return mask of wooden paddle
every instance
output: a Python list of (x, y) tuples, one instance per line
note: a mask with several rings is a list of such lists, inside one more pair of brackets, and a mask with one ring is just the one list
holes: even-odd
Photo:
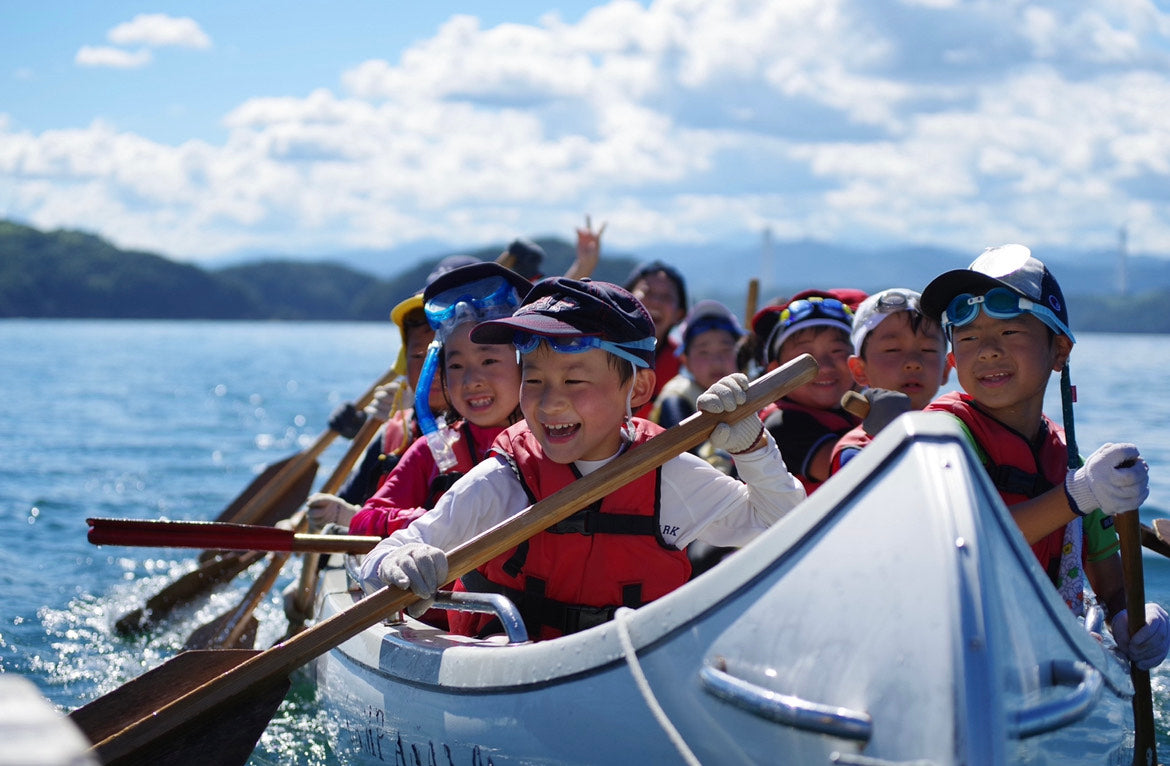
[[(1140, 520), (1137, 509), (1114, 515), (1115, 526), (1120, 540), (1129, 634), (1133, 635), (1145, 625), (1145, 594), (1143, 565), (1142, 561)], [(1157, 764), (1156, 747), (1156, 736), (1150, 676), (1149, 671), (1131, 665), (1131, 676), (1134, 687), (1133, 705), (1135, 720), (1134, 765), (1153, 766)]]
[[(186, 678), (167, 667), (184, 655), (180, 655), (139, 679), (139, 695), (152, 699), (151, 712), (143, 715), (141, 706), (128, 716), (123, 710), (118, 689), (92, 702), (70, 716), (86, 732), (85, 721), (103, 721), (102, 734), (90, 738), (96, 743), (93, 750), (103, 763), (131, 762), (164, 743), (175, 743), (188, 733), (217, 725), (217, 715), (234, 715), (247, 705), (248, 695), (273, 687), (296, 669), (417, 600), (412, 592), (386, 587), (270, 649), (251, 656), (209, 680), (204, 677)], [(606, 465), (448, 552), (450, 578), (457, 578), (683, 452), (707, 440), (714, 426), (721, 422), (733, 422), (748, 416), (817, 376), (817, 364), (807, 353), (753, 382), (747, 402), (731, 414), (696, 413), (664, 433), (630, 450)], [(217, 729), (223, 739), (239, 734), (228, 721)], [(157, 681), (145, 677), (157, 674)]]
[[(195, 629), (190, 635), (185, 645), (187, 649), (252, 648), (258, 626), (254, 612), (277, 581), (290, 556), (290, 552), (272, 553), (269, 564), (249, 589), (239, 604), (232, 610)], [(321, 489), (324, 493), (334, 493), (338, 491), (384, 421), (376, 416), (369, 416), (353, 439), (349, 448)], [(308, 589), (310, 604), (306, 609), (311, 611), (311, 598), (316, 585), (319, 553), (305, 553), (302, 565), (302, 577), (298, 592), (298, 602), (302, 591)], [(298, 533), (305, 533), (309, 524), (307, 510), (303, 509), (292, 516), (294, 542)], [(310, 574), (305, 573), (305, 568), (312, 569)]]
[[(339, 433), (329, 428), (306, 451), (269, 466), (218, 516), (217, 520), (248, 524), (270, 524), (289, 515), (303, 504), (311, 488), (317, 469), (317, 459)], [(116, 621), (115, 627), (122, 635), (145, 630), (179, 606), (232, 579), (259, 558), (249, 553), (241, 554), (210, 550), (200, 555), (198, 568), (168, 586), (147, 601), (145, 605), (124, 615)], [(363, 407), (372, 401), (379, 387), (395, 379), (400, 373), (392, 367), (358, 399), (355, 406)]]
[(751, 322), (757, 311), (760, 284), (758, 278), (753, 278), (749, 280), (748, 287), (745, 310), (745, 326), (751, 328)]

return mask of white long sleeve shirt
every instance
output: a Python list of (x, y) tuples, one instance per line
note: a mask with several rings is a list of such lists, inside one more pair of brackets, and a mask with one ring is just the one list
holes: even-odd
[[(681, 550), (696, 539), (715, 546), (739, 547), (748, 543), (806, 497), (801, 483), (787, 470), (773, 437), (765, 431), (766, 444), (757, 450), (734, 457), (739, 480), (726, 475), (692, 454), (682, 453), (662, 466), (660, 494), (660, 521), (663, 540)], [(382, 559), (399, 546), (413, 542), (421, 542), (448, 551), (528, 507), (528, 497), (512, 469), (498, 456), (484, 460), (458, 480), (430, 511), (380, 542), (364, 559), (360, 572), (366, 587), (379, 588), (385, 584), (378, 575)], [(585, 476), (615, 458), (601, 461), (577, 461), (576, 468)]]

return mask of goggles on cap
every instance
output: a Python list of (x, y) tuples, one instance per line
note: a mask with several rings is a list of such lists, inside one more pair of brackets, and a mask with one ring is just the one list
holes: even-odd
[(618, 343), (595, 336), (584, 335), (564, 336), (541, 335), (522, 331), (514, 332), (513, 343), (521, 354), (526, 354), (535, 350), (542, 342), (546, 343), (556, 352), (573, 354), (586, 352), (595, 349), (606, 351), (630, 362), (639, 368), (649, 368), (649, 363), (628, 350), (653, 351), (655, 344), (655, 338), (651, 337), (636, 341)]
[(1055, 332), (1066, 335), (1071, 341), (1075, 342), (1072, 332), (1057, 316), (1052, 310), (1023, 296), (1005, 287), (995, 287), (983, 295), (961, 294), (950, 301), (942, 319), (942, 325), (948, 341), (952, 340), (953, 328), (960, 328), (974, 322), (981, 308), (987, 316), (997, 319), (1012, 319), (1026, 313), (1034, 316)]
[(853, 318), (853, 310), (837, 299), (818, 296), (813, 296), (808, 298), (798, 300), (791, 303), (781, 311), (777, 324), (782, 332), (795, 323), (814, 318), (822, 318), (836, 320), (851, 326)]
[(878, 313), (885, 314), (890, 314), (899, 312), (912, 310), (910, 298), (906, 293), (896, 289), (884, 291), (873, 305), (873, 309)]
[(424, 309), (428, 321), (443, 341), (456, 326), (467, 321), (483, 322), (510, 315), (520, 303), (520, 297), (515, 287), (505, 277), (493, 276), (470, 283), (456, 286), (442, 292), (426, 301)]

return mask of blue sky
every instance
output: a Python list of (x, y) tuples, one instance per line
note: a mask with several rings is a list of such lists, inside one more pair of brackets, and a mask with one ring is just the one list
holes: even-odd
[(1114, 244), (1119, 226), (1127, 225), (1131, 250), (1170, 256), (1170, 0), (1053, 0), (1032, 3), (882, 0), (432, 3), (356, 2), (53, 3), (4, 0), (0, 28), (0, 216), (43, 228), (76, 228), (100, 234), (118, 244), (194, 261), (248, 252), (316, 256), (341, 250), (398, 248), (422, 241), (475, 247), (521, 235), (571, 234), (586, 214), (607, 222), (606, 245), (627, 250), (663, 244), (718, 245), (755, 241), (766, 227), (778, 240), (809, 237), (857, 245), (936, 244), (975, 252), (1004, 240), (1099, 249)]

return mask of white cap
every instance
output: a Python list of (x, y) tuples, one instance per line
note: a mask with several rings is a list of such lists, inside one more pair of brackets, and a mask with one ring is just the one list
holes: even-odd
[(892, 314), (904, 311), (921, 313), (920, 302), (921, 296), (918, 292), (905, 288), (890, 288), (871, 295), (859, 305), (854, 317), (851, 335), (855, 354), (860, 356), (865, 339), (872, 330), (876, 329), (885, 318)]

